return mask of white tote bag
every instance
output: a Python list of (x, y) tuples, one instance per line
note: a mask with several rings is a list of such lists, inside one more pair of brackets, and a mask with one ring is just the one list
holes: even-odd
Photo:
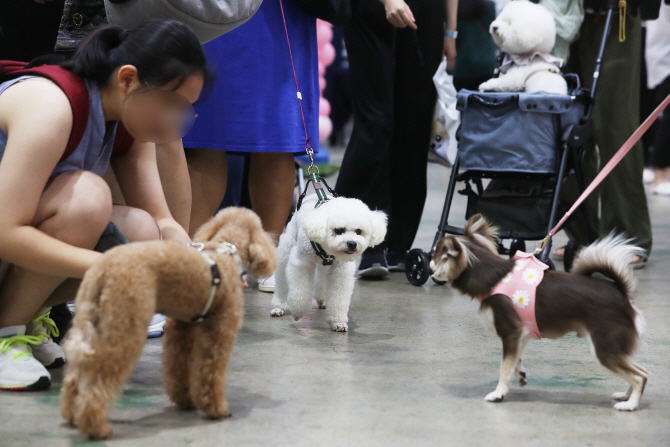
[(435, 110), (429, 154), (429, 161), (443, 164), (448, 167), (452, 166), (456, 159), (457, 149), (456, 132), (460, 124), (460, 112), (456, 110), (456, 90), (453, 83), (453, 77), (447, 73), (447, 60), (444, 58), (433, 78), (434, 83), (438, 94), (438, 98)]

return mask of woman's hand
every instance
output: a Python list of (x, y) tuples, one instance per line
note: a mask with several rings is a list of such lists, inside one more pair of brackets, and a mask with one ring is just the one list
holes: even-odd
[(404, 0), (381, 0), (385, 7), (387, 20), (395, 27), (402, 28), (409, 27), (413, 29), (417, 29), (414, 16), (411, 10)]
[(173, 217), (168, 207), (163, 190), (157, 165), (156, 150), (156, 144), (136, 142), (127, 154), (112, 158), (112, 167), (127, 206), (141, 209), (149, 213), (157, 223), (164, 240), (171, 240), (190, 244), (191, 240), (186, 231)]

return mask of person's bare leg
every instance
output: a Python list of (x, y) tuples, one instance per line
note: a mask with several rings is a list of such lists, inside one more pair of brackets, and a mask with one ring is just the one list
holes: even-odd
[(276, 244), (287, 222), (291, 207), (295, 185), (295, 163), (293, 153), (252, 153), (250, 162), (249, 183), (249, 192), (253, 210), (258, 214), (261, 219), (264, 229), (272, 235)]
[(225, 151), (202, 149), (188, 149), (187, 154), (188, 170), (190, 175), (192, 195), (192, 202), (189, 233), (192, 237), (197, 230), (215, 214), (225, 195), (227, 179), (227, 160)]
[(156, 149), (158, 168), (164, 193), (171, 213), (175, 220), (188, 232), (190, 223), (192, 202), (192, 195), (190, 178), (184, 148), (181, 140), (167, 144), (158, 144)]
[[(33, 225), (48, 234), (60, 240), (82, 248), (93, 248), (110, 219), (112, 207), (110, 190), (103, 179), (92, 173), (77, 171), (59, 175), (46, 188), (38, 206)], [(64, 278), (37, 273), (30, 270), (12, 265), (0, 287), (0, 327), (27, 324), (59, 284), (63, 282)]]
[[(111, 219), (130, 242), (134, 242), (156, 240), (160, 239), (160, 231), (154, 219), (145, 211), (139, 209), (126, 206), (114, 205)], [(74, 278), (68, 278), (61, 283), (51, 294), (45, 303), (45, 306), (52, 306), (75, 300), (81, 280)]]

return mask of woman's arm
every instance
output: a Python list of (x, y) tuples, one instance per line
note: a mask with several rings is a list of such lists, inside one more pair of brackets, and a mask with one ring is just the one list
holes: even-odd
[[(446, 30), (451, 31), (457, 31), (458, 0), (446, 0)], [(457, 55), (456, 44), (456, 39), (454, 38), (445, 36), (444, 41), (443, 56), (447, 58), (447, 68), (450, 70), (454, 68)]]
[(99, 253), (73, 246), (48, 235), (35, 227), (40, 222), (34, 222), (43, 192), (54, 168), (63, 154), (72, 128), (72, 112), (68, 99), (60, 89), (48, 80), (32, 79), (13, 85), (0, 96), (0, 126), (9, 137), (0, 167), (0, 258), (4, 261), (38, 272), (52, 275), (81, 278), (89, 267), (100, 257)]
[(170, 211), (175, 220), (188, 232), (190, 223), (192, 202), (192, 195), (190, 179), (187, 162), (182, 140), (170, 143), (157, 145), (157, 158), (160, 177), (161, 182), (167, 203)]
[(125, 200), (126, 205), (147, 211), (156, 221), (162, 233), (164, 239), (187, 243), (192, 242), (187, 233), (172, 216), (168, 207), (162, 187), (157, 165), (156, 148), (153, 143), (147, 143), (135, 142), (130, 151), (125, 154), (112, 159), (112, 166)]

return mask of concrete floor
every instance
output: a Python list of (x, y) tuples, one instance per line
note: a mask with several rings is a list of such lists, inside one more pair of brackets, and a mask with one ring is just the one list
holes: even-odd
[[(247, 289), (245, 323), (237, 341), (230, 368), (227, 396), (233, 417), (223, 421), (208, 421), (198, 414), (179, 412), (171, 405), (161, 387), (160, 362), (161, 340), (149, 340), (138, 365), (112, 412), (115, 433), (106, 443), (88, 442), (85, 436), (61, 422), (58, 405), (63, 372), (54, 372), (54, 384), (48, 392), (0, 394), (0, 446), (68, 446), (93, 445), (126, 446), (411, 446), (425, 445), (448, 446), (553, 446), (670, 445), (670, 324), (669, 270), (670, 264), (670, 198), (650, 197), (655, 239), (654, 252), (647, 268), (639, 272), (640, 288), (637, 303), (645, 312), (648, 322), (647, 340), (636, 358), (651, 374), (639, 412), (621, 413), (612, 410), (611, 392), (625, 390), (627, 385), (598, 366), (585, 341), (571, 336), (555, 342), (545, 341), (530, 344), (524, 359), (530, 382), (523, 390), (515, 386), (501, 404), (484, 403), (483, 397), (495, 387), (501, 353), (499, 338), (482, 328), (476, 317), (477, 304), (444, 286), (413, 287), (400, 272), (383, 281), (357, 283), (350, 312), (350, 333), (333, 333), (321, 313), (315, 310), (296, 324), (289, 318), (270, 318), (270, 295)], [(447, 169), (432, 165), (429, 169), (429, 200), (415, 247), (430, 248), (446, 189)], [(455, 223), (462, 222), (464, 201), (456, 199)]]

